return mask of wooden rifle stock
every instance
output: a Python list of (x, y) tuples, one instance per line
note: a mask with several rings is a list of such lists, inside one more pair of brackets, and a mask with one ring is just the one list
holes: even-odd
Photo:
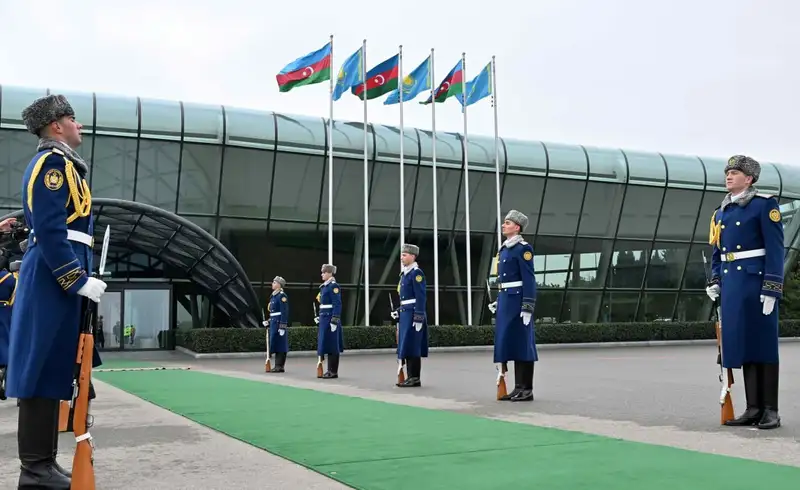
[(506, 381), (506, 374), (508, 370), (507, 363), (503, 362), (498, 366), (497, 389), (497, 400), (501, 400), (508, 394), (507, 390)]
[(715, 327), (719, 356), (719, 360), (721, 372), (720, 377), (720, 381), (723, 385), (723, 389), (726, 395), (720, 397), (721, 410), (720, 415), (720, 422), (722, 426), (728, 421), (733, 420), (735, 416), (733, 403), (731, 395), (731, 388), (734, 383), (733, 370), (730, 368), (724, 369), (722, 362), (722, 335), (719, 317), (715, 323)]
[(88, 431), (87, 422), (89, 414), (89, 399), (94, 342), (92, 333), (80, 333), (76, 365), (78, 372), (76, 381), (77, 393), (73, 398), (73, 406), (72, 420), (73, 430), (77, 443), (73, 459), (71, 488), (83, 490), (95, 490), (95, 477), (93, 463), (93, 453), (94, 449), (91, 435)]

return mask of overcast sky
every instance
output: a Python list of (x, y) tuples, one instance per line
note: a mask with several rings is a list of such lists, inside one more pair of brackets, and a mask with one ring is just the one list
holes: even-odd
[[(368, 68), (395, 54), (400, 43), (404, 45), (404, 72), (408, 73), (436, 48), (436, 83), (455, 65), (463, 50), (467, 55), (467, 78), (471, 78), (496, 54), (500, 135), (519, 138), (720, 157), (742, 152), (759, 159), (800, 165), (799, 101), (800, 2), (793, 0), (679, 0), (656, 2), (649, 0), (538, 0), (530, 2), (468, 0), (452, 3), (405, 0), (401, 2), (341, 2), (327, 0), (269, 1), (246, 0), (28, 1), (0, 0), (0, 83), (113, 93), (267, 109), (290, 114), (328, 116), (328, 84), (303, 87), (284, 94), (279, 93), (274, 75), (287, 63), (324, 45), (332, 33), (335, 37), (335, 71), (366, 37)], [(469, 108), (469, 133), (493, 135), (492, 109), (487, 99)], [(460, 132), (464, 126), (456, 100), (437, 105), (437, 129)], [(363, 120), (363, 103), (347, 92), (335, 105), (335, 119)], [(397, 125), (399, 106), (383, 106), (380, 100), (369, 104), (370, 122)], [(405, 125), (430, 129), (430, 109), (415, 103), (406, 103)]]

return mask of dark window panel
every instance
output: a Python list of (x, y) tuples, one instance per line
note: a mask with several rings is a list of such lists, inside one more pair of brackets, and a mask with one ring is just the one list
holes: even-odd
[(0, 204), (15, 209), (22, 209), (22, 198), (23, 176), (25, 169), (36, 153), (36, 138), (28, 133), (16, 130), (0, 130), (0, 170)]
[(180, 103), (176, 101), (159, 100), (142, 98), (140, 99), (141, 115), (141, 136), (146, 138), (161, 139), (179, 141), (181, 137), (181, 110)]
[[(414, 194), (413, 216), (410, 216), (409, 223), (412, 229), (422, 229), (433, 230), (433, 184), (432, 180), (433, 172), (431, 167), (420, 166), (416, 169), (419, 174), (416, 185), (416, 190)], [(440, 215), (438, 218), (438, 229), (442, 230), (442, 221)], [(406, 205), (409, 206), (409, 201), (406, 201)]]
[(590, 162), (590, 178), (618, 184), (624, 184), (627, 179), (627, 164), (624, 155), (620, 149), (600, 148), (584, 146)]
[[(456, 207), (459, 197), (459, 193), (464, 191), (459, 184), (460, 170), (437, 168), (438, 204), (438, 227), (441, 237), (452, 230)], [(416, 202), (414, 210), (413, 229), (433, 229), (433, 199), (432, 195), (433, 185), (433, 175), (432, 168), (422, 166), (419, 170), (420, 174), (416, 194)], [(463, 209), (459, 209), (459, 218), (463, 212)]]
[(679, 289), (681, 280), (689, 254), (690, 245), (677, 243), (658, 243), (657, 241), (650, 255), (650, 263), (647, 272), (647, 277), (645, 285), (645, 289), (657, 288), (664, 289)]
[(96, 134), (106, 134), (118, 136), (129, 136), (136, 137), (139, 133), (139, 113), (137, 97), (100, 94), (96, 94), (96, 126), (95, 128)]
[(645, 291), (642, 296), (636, 320), (646, 322), (667, 321), (671, 321), (677, 297), (677, 293), (655, 292), (649, 292)]
[[(308, 286), (295, 286), (293, 285), (283, 288), (289, 299), (289, 321), (291, 326), (314, 326), (314, 313), (312, 307), (312, 302), (316, 302), (315, 298), (319, 288)], [(265, 303), (271, 292), (271, 290), (267, 284), (265, 295)], [(344, 319), (343, 324), (348, 324)], [(343, 290), (342, 295), (346, 294)]]
[[(388, 163), (376, 163), (371, 166), (372, 177), (369, 222), (370, 226), (376, 225), (393, 226), (399, 229), (400, 223), (400, 207), (399, 203), (400, 185), (400, 164)], [(418, 166), (406, 162), (403, 167), (404, 179), (404, 225), (407, 231), (412, 221), (412, 210)], [(363, 186), (362, 188), (361, 201), (357, 202), (363, 202)], [(355, 196), (350, 196), (349, 200), (355, 200)], [(363, 211), (363, 203), (359, 209)]]
[[(437, 168), (444, 166), (460, 168), (463, 164), (463, 146), (460, 138), (456, 133), (436, 131), (436, 152)], [(424, 130), (419, 130), (419, 134), (421, 146), (421, 154), (422, 164), (428, 166), (432, 166), (433, 146), (432, 132)]]
[(178, 209), (179, 213), (215, 213), (217, 209), (222, 148), (215, 145), (191, 144), (186, 142), (183, 146), (180, 181), (180, 191)]
[(537, 324), (552, 323), (559, 323), (561, 320), (561, 311), (565, 293), (563, 289), (542, 288), (537, 291), (537, 298), (534, 316), (534, 319)]
[[(374, 132), (377, 152), (376, 160), (385, 163), (394, 163), (399, 165), (400, 155), (400, 129), (396, 127), (377, 124), (371, 124), (372, 130)], [(417, 131), (413, 128), (404, 128), (403, 153), (404, 166), (411, 164), (416, 165), (419, 158), (419, 143), (417, 137)], [(430, 147), (430, 139), (426, 142)]]
[(504, 184), (501, 175), (501, 188), (502, 192), (501, 213), (501, 219), (505, 219), (506, 214), (513, 209), (520, 211), (528, 217), (529, 221), (528, 225), (523, 233), (531, 242), (536, 234), (542, 199), (541, 198), (545, 185), (545, 179), (543, 178), (517, 174), (506, 174)]
[[(271, 219), (294, 219), (308, 221), (317, 221), (319, 208), (320, 187), (323, 183), (323, 156), (305, 155), (293, 153), (278, 153), (274, 175), (275, 184), (273, 185)], [(322, 222), (327, 223), (327, 207), (319, 218)], [(358, 206), (358, 201), (354, 199), (349, 206)], [(334, 220), (339, 219), (334, 211)], [(327, 180), (323, 184), (327, 190)], [(327, 196), (323, 200), (327, 204)]]
[(780, 167), (780, 177), (781, 175), (783, 185), (782, 190), (782, 197), (785, 198), (794, 200), (800, 198), (800, 169), (796, 166), (791, 166), (785, 165)]
[[(495, 235), (485, 233), (479, 234), (471, 234), (470, 246), (471, 266), (471, 282), (473, 289), (477, 287), (481, 288), (485, 287), (486, 274), (489, 269), (492, 257), (495, 257), (497, 249), (494, 245), (496, 239)], [(455, 256), (458, 268), (450, 268), (451, 273), (455, 274), (457, 269), (457, 280), (454, 276), (454, 284), (466, 287), (467, 283), (467, 262), (466, 235), (462, 232), (456, 234), (454, 243), (456, 254)], [(452, 265), (452, 257), (448, 256), (448, 264)], [(441, 253), (440, 256), (440, 265), (442, 258)]]
[(706, 321), (710, 318), (711, 308), (712, 303), (704, 292), (688, 292), (684, 291), (679, 297), (675, 314), (675, 321), (683, 322)]
[(579, 232), (579, 236), (613, 237), (616, 231), (625, 192), (625, 187), (621, 184), (615, 184), (595, 182), (588, 183)]
[(272, 112), (239, 108), (226, 108), (226, 144), (231, 145), (273, 150), (275, 143), (275, 118)]
[(218, 105), (213, 105), (193, 103), (183, 103), (184, 119), (184, 141), (195, 143), (214, 143), (221, 144), (223, 140), (224, 123), (223, 116), (222, 107)]
[(580, 180), (584, 180), (589, 169), (586, 154), (581, 146), (555, 143), (545, 143), (549, 157), (549, 161), (548, 178), (569, 177), (576, 177)]
[(703, 197), (699, 212), (699, 217), (694, 236), (694, 241), (708, 243), (710, 227), (710, 221), (715, 209), (720, 206), (726, 194), (721, 192), (706, 192)]
[(560, 316), (562, 323), (594, 323), (596, 322), (602, 299), (602, 291), (583, 291), (567, 290), (562, 312)]
[(602, 288), (606, 282), (608, 273), (608, 267), (613, 251), (613, 240), (609, 239), (605, 240), (579, 237), (573, 254), (568, 278), (569, 288)]
[(174, 211), (177, 198), (177, 189), (179, 173), (180, 143), (142, 139), (140, 143), (135, 200), (170, 211)]
[(691, 241), (694, 233), (698, 212), (703, 195), (703, 191), (667, 188), (656, 237), (660, 240), (674, 240)]
[[(566, 286), (568, 273), (570, 266), (570, 260), (573, 249), (574, 239), (566, 237), (556, 237), (537, 235), (534, 247), (534, 266), (536, 277), (537, 286), (541, 288), (545, 287), (552, 288), (562, 288)], [(501, 282), (503, 278), (498, 278)]]
[(629, 183), (634, 184), (654, 185), (663, 188), (665, 184), (667, 177), (665, 165), (660, 155), (656, 153), (626, 150), (623, 151), (627, 157), (630, 171)]
[(621, 220), (619, 224), (618, 238), (635, 238), (651, 240), (655, 234), (656, 226), (661, 208), (661, 204), (664, 188), (637, 186), (630, 185), (627, 189)]
[[(338, 224), (358, 225), (364, 223), (363, 215), (364, 211), (364, 165), (363, 160), (352, 159), (334, 158), (333, 170), (333, 223)], [(295, 199), (309, 199), (316, 204), (319, 193), (320, 180), (323, 168), (321, 159), (314, 156), (314, 160), (309, 162), (304, 170), (306, 176), (287, 177), (283, 178), (307, 179), (307, 183), (298, 181), (295, 185), (287, 183), (287, 187), (296, 187), (302, 185), (301, 195), (296, 195)], [(323, 185), (320, 209), (320, 221), (327, 223), (328, 219), (328, 177), (329, 173), (326, 167), (322, 185)], [(278, 167), (284, 176), (288, 171), (298, 173), (303, 167), (295, 167), (291, 170)], [(367, 174), (368, 184), (371, 178), (372, 163)], [(312, 197), (312, 189), (316, 185), (316, 194)], [(289, 219), (295, 216), (281, 216)], [(311, 219), (316, 220), (316, 213)], [(320, 167), (309, 168), (312, 165)]]
[[(363, 165), (365, 136), (364, 131), (364, 124), (361, 122), (352, 122), (338, 121), (334, 120), (333, 131), (333, 152), (334, 158), (343, 158), (357, 160)], [(367, 149), (366, 153), (371, 165), (373, 160), (374, 152), (374, 139), (371, 126), (367, 126), (367, 132), (366, 137)], [(327, 132), (328, 127), (325, 125), (323, 131)], [(312, 127), (311, 121), (308, 121), (308, 126)], [(279, 133), (279, 139), (284, 139)], [(324, 132), (322, 135), (324, 141)]]
[(264, 273), (264, 243), (266, 238), (267, 220), (252, 220), (228, 218), (220, 218), (219, 223), (219, 240), (239, 262), (251, 282), (260, 282)]
[(648, 259), (650, 255), (651, 245), (649, 242), (641, 242), (623, 241), (617, 240), (614, 245), (614, 250), (608, 276), (607, 287), (614, 288), (633, 288), (640, 289)]
[(536, 174), (543, 177), (546, 175), (547, 163), (548, 158), (542, 143), (537, 141), (529, 141), (512, 138), (503, 138), (507, 154), (507, 168), (508, 172), (516, 172)]
[[(327, 228), (321, 226), (318, 232), (316, 223), (282, 222), (272, 220), (266, 239), (262, 243), (260, 250), (261, 259), (264, 263), (266, 281), (277, 275), (284, 277), (287, 282), (314, 284), (318, 287), (321, 282), (320, 271), (322, 265), (328, 262)], [(334, 256), (333, 261), (337, 268), (336, 278), (339, 283), (348, 283), (353, 281), (353, 258), (357, 252), (360, 258), (362, 243), (357, 239), (360, 232), (359, 228), (343, 226), (334, 226), (333, 234)]]
[(269, 214), (269, 206), (272, 183), (274, 153), (270, 151), (231, 147), (225, 147), (222, 181), (222, 192), (220, 202), (220, 214), (235, 216), (267, 218)]
[(614, 323), (631, 322), (635, 321), (636, 310), (639, 297), (639, 292), (626, 292), (607, 290), (604, 294), (602, 305), (599, 317), (599, 322), (606, 323)]
[(137, 147), (137, 139), (106, 136), (98, 136), (94, 145), (94, 154), (91, 179), (91, 189), (93, 197), (99, 197), (132, 200), (134, 195), (134, 187), (136, 167)]
[(213, 217), (201, 216), (182, 216), (186, 219), (197, 225), (211, 235), (217, 238), (216, 231), (216, 223), (217, 219)]
[[(570, 180), (550, 178), (546, 185), (544, 202), (541, 213), (541, 219), (537, 233), (542, 234), (567, 235), (571, 236), (576, 234), (581, 206), (583, 199), (586, 183), (581, 180)], [(536, 200), (539, 196), (531, 196), (532, 200)]]
[[(495, 172), (477, 171), (473, 169), (469, 172), (470, 228), (471, 232), (496, 232), (497, 212), (496, 195), (497, 197)], [(466, 210), (463, 182), (458, 197), (458, 218), (456, 226), (456, 230), (466, 230)]]

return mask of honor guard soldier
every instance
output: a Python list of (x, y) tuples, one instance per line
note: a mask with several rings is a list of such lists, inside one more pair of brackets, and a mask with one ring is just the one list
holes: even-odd
[(289, 348), (287, 331), (289, 323), (289, 308), (288, 297), (283, 289), (286, 283), (284, 278), (277, 276), (273, 279), (272, 286), (272, 292), (268, 306), (269, 318), (263, 324), (269, 328), (269, 346), (270, 350), (269, 355), (275, 353), (275, 365), (270, 372), (277, 373), (281, 373), (285, 372), (285, 364)]
[(503, 364), (514, 360), (515, 388), (501, 399), (515, 401), (533, 401), (533, 386), (534, 364), (538, 359), (533, 318), (537, 291), (533, 259), (533, 248), (521, 235), (528, 223), (528, 218), (519, 211), (510, 210), (502, 225), (502, 232), (506, 239), (501, 246), (498, 256), (498, 281), (500, 290), (496, 302), (489, 305), (490, 310), (496, 314), (494, 346), (494, 362)]
[[(27, 249), (21, 266), (11, 325), (7, 387), (7, 396), (19, 398), (18, 435), (18, 452), (21, 463), (20, 488), (31, 488), (70, 489), (71, 474), (57, 464), (59, 401), (71, 399), (73, 374), (78, 346), (83, 297), (98, 303), (106, 288), (105, 282), (90, 275), (93, 253), (91, 195), (86, 177), (89, 167), (75, 150), (81, 143), (81, 127), (70, 104), (63, 95), (50, 95), (36, 100), (22, 112), (22, 119), (29, 131), (39, 137), (37, 152), (24, 171), (22, 186), (22, 203), (25, 220), (30, 229)], [(100, 357), (95, 357), (92, 364), (97, 365)]]
[(398, 286), (398, 292), (400, 299), (400, 304), (396, 310), (398, 321), (398, 362), (405, 360), (408, 371), (408, 377), (403, 383), (397, 382), (396, 387), (421, 387), (421, 358), (428, 356), (428, 331), (426, 317), (426, 285), (425, 276), (416, 261), (419, 251), (418, 246), (410, 244), (403, 244), (401, 250), (402, 269)]
[(784, 254), (784, 233), (778, 199), (773, 196), (759, 193), (754, 186), (760, 176), (760, 164), (750, 157), (737, 155), (730, 158), (725, 169), (727, 194), (711, 217), (709, 241), (712, 247), (712, 274), (706, 291), (712, 301), (720, 297), (721, 359), (723, 368), (742, 368), (747, 408), (741, 416), (724, 424), (731, 426), (755, 426), (761, 429), (772, 429), (781, 426), (778, 413), (779, 357), (778, 301), (782, 298)]
[[(8, 363), (8, 356), (11, 316), (16, 293), (17, 279), (18, 274), (11, 269), (11, 266), (7, 270), (4, 263), (0, 272), (0, 400), (7, 400), (5, 387), (6, 381), (6, 370)], [(7, 263), (7, 259), (4, 255), (0, 260)]]
[[(343, 334), (341, 326), (341, 316), (342, 304), (340, 287), (336, 281), (334, 275), (337, 269), (334, 265), (324, 264), (321, 269), (321, 277), (323, 281), (316, 299), (319, 304), (319, 316), (314, 320), (318, 325), (318, 378), (329, 379), (338, 378), (338, 371), (340, 355), (344, 350), (343, 343)], [(327, 354), (327, 370), (324, 374), (320, 374), (322, 360)]]

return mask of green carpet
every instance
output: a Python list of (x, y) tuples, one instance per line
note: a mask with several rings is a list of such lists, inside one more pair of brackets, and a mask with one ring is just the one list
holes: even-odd
[[(137, 361), (122, 359), (103, 360), (102, 365), (94, 369), (94, 371), (101, 371), (107, 369), (141, 368), (148, 367), (148, 368), (157, 366), (157, 364), (152, 362)], [(101, 357), (102, 359), (102, 352)]]
[(494, 420), (464, 414), (398, 405), (193, 371), (98, 372), (97, 378), (185, 417), (310, 468), (360, 490), (400, 490), (534, 488), (553, 490), (605, 489), (616, 490), (726, 490), (762, 488), (778, 490), (799, 488), (800, 468), (790, 467), (625, 441), (593, 435)]

